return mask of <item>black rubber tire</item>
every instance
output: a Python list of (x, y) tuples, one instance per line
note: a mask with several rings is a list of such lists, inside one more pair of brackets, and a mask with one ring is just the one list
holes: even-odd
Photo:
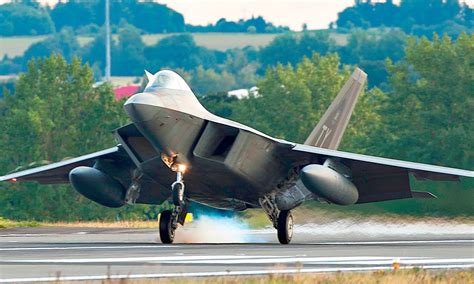
[(172, 211), (168, 210), (166, 210), (161, 213), (159, 223), (159, 229), (161, 242), (165, 244), (169, 244), (173, 243), (175, 232), (175, 231), (172, 226)]
[(183, 197), (180, 198), (179, 194), (181, 188), (184, 188), (184, 184), (181, 182), (177, 182), (172, 185), (172, 194), (173, 204), (176, 206), (182, 206), (183, 201)]
[(292, 238), (293, 232), (293, 218), (290, 210), (281, 210), (279, 216), (278, 215), (277, 226), (277, 231), (278, 239), (281, 244), (289, 244)]

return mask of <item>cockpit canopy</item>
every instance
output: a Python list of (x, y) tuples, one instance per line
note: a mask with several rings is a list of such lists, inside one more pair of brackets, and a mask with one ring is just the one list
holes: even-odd
[(147, 72), (147, 76), (149, 81), (144, 91), (147, 92), (152, 92), (158, 89), (162, 88), (178, 90), (182, 90), (192, 92), (190, 88), (181, 76), (174, 72), (169, 70), (160, 71), (153, 75)]

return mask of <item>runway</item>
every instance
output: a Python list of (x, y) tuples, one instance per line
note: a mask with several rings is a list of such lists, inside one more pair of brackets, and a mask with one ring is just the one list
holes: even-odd
[[(271, 228), (259, 230), (242, 229), (231, 234), (245, 234), (244, 243), (190, 244), (186, 236), (200, 234), (195, 228), (183, 229), (177, 243), (172, 245), (163, 245), (159, 243), (157, 229), (49, 228), (0, 229), (0, 282), (15, 282), (73, 280), (92, 280), (128, 278), (138, 279), (143, 278), (188, 277), (237, 275), (263, 275), (273, 273), (294, 273), (352, 271), (368, 271), (392, 268), (395, 262), (400, 264), (401, 268), (420, 267), (436, 269), (454, 268), (463, 269), (474, 267), (474, 230), (472, 224), (466, 227), (453, 228), (449, 231), (442, 227), (432, 231), (422, 227), (417, 235), (411, 231), (408, 235), (396, 230), (392, 233), (380, 231), (380, 234), (363, 234), (354, 229), (337, 234), (330, 230), (322, 231), (321, 227), (301, 226), (295, 228), (295, 235), (292, 244), (284, 246), (277, 243), (275, 233)], [(219, 231), (205, 230), (211, 234), (219, 234)], [(362, 223), (361, 231), (365, 231)]]

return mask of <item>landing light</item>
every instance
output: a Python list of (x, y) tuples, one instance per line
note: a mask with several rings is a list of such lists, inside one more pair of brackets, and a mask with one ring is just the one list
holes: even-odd
[(15, 178), (13, 178), (10, 180), (12, 183), (17, 182), (17, 179)]
[(185, 172), (187, 168), (186, 165), (181, 164), (177, 164), (176, 167), (176, 171), (181, 172), (179, 173), (183, 173)]
[(186, 165), (182, 164), (176, 164), (176, 163), (172, 165), (171, 169), (176, 172), (179, 172), (184, 173), (186, 171), (187, 167)]

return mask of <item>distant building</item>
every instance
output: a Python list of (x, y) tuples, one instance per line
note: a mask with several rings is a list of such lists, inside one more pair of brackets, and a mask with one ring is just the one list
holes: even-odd
[(228, 97), (234, 97), (240, 100), (240, 99), (247, 98), (251, 95), (255, 97), (258, 97), (258, 87), (255, 86), (249, 89), (242, 89), (232, 90), (227, 93)]
[(140, 91), (140, 86), (134, 85), (131, 85), (127, 86), (117, 87), (113, 89), (115, 96), (116, 100), (120, 100), (124, 98), (127, 98), (135, 94)]
[(235, 90), (232, 90), (227, 93), (228, 95), (228, 97), (234, 97), (240, 100), (240, 99), (247, 98), (249, 95), (249, 90), (247, 89), (239, 89)]

